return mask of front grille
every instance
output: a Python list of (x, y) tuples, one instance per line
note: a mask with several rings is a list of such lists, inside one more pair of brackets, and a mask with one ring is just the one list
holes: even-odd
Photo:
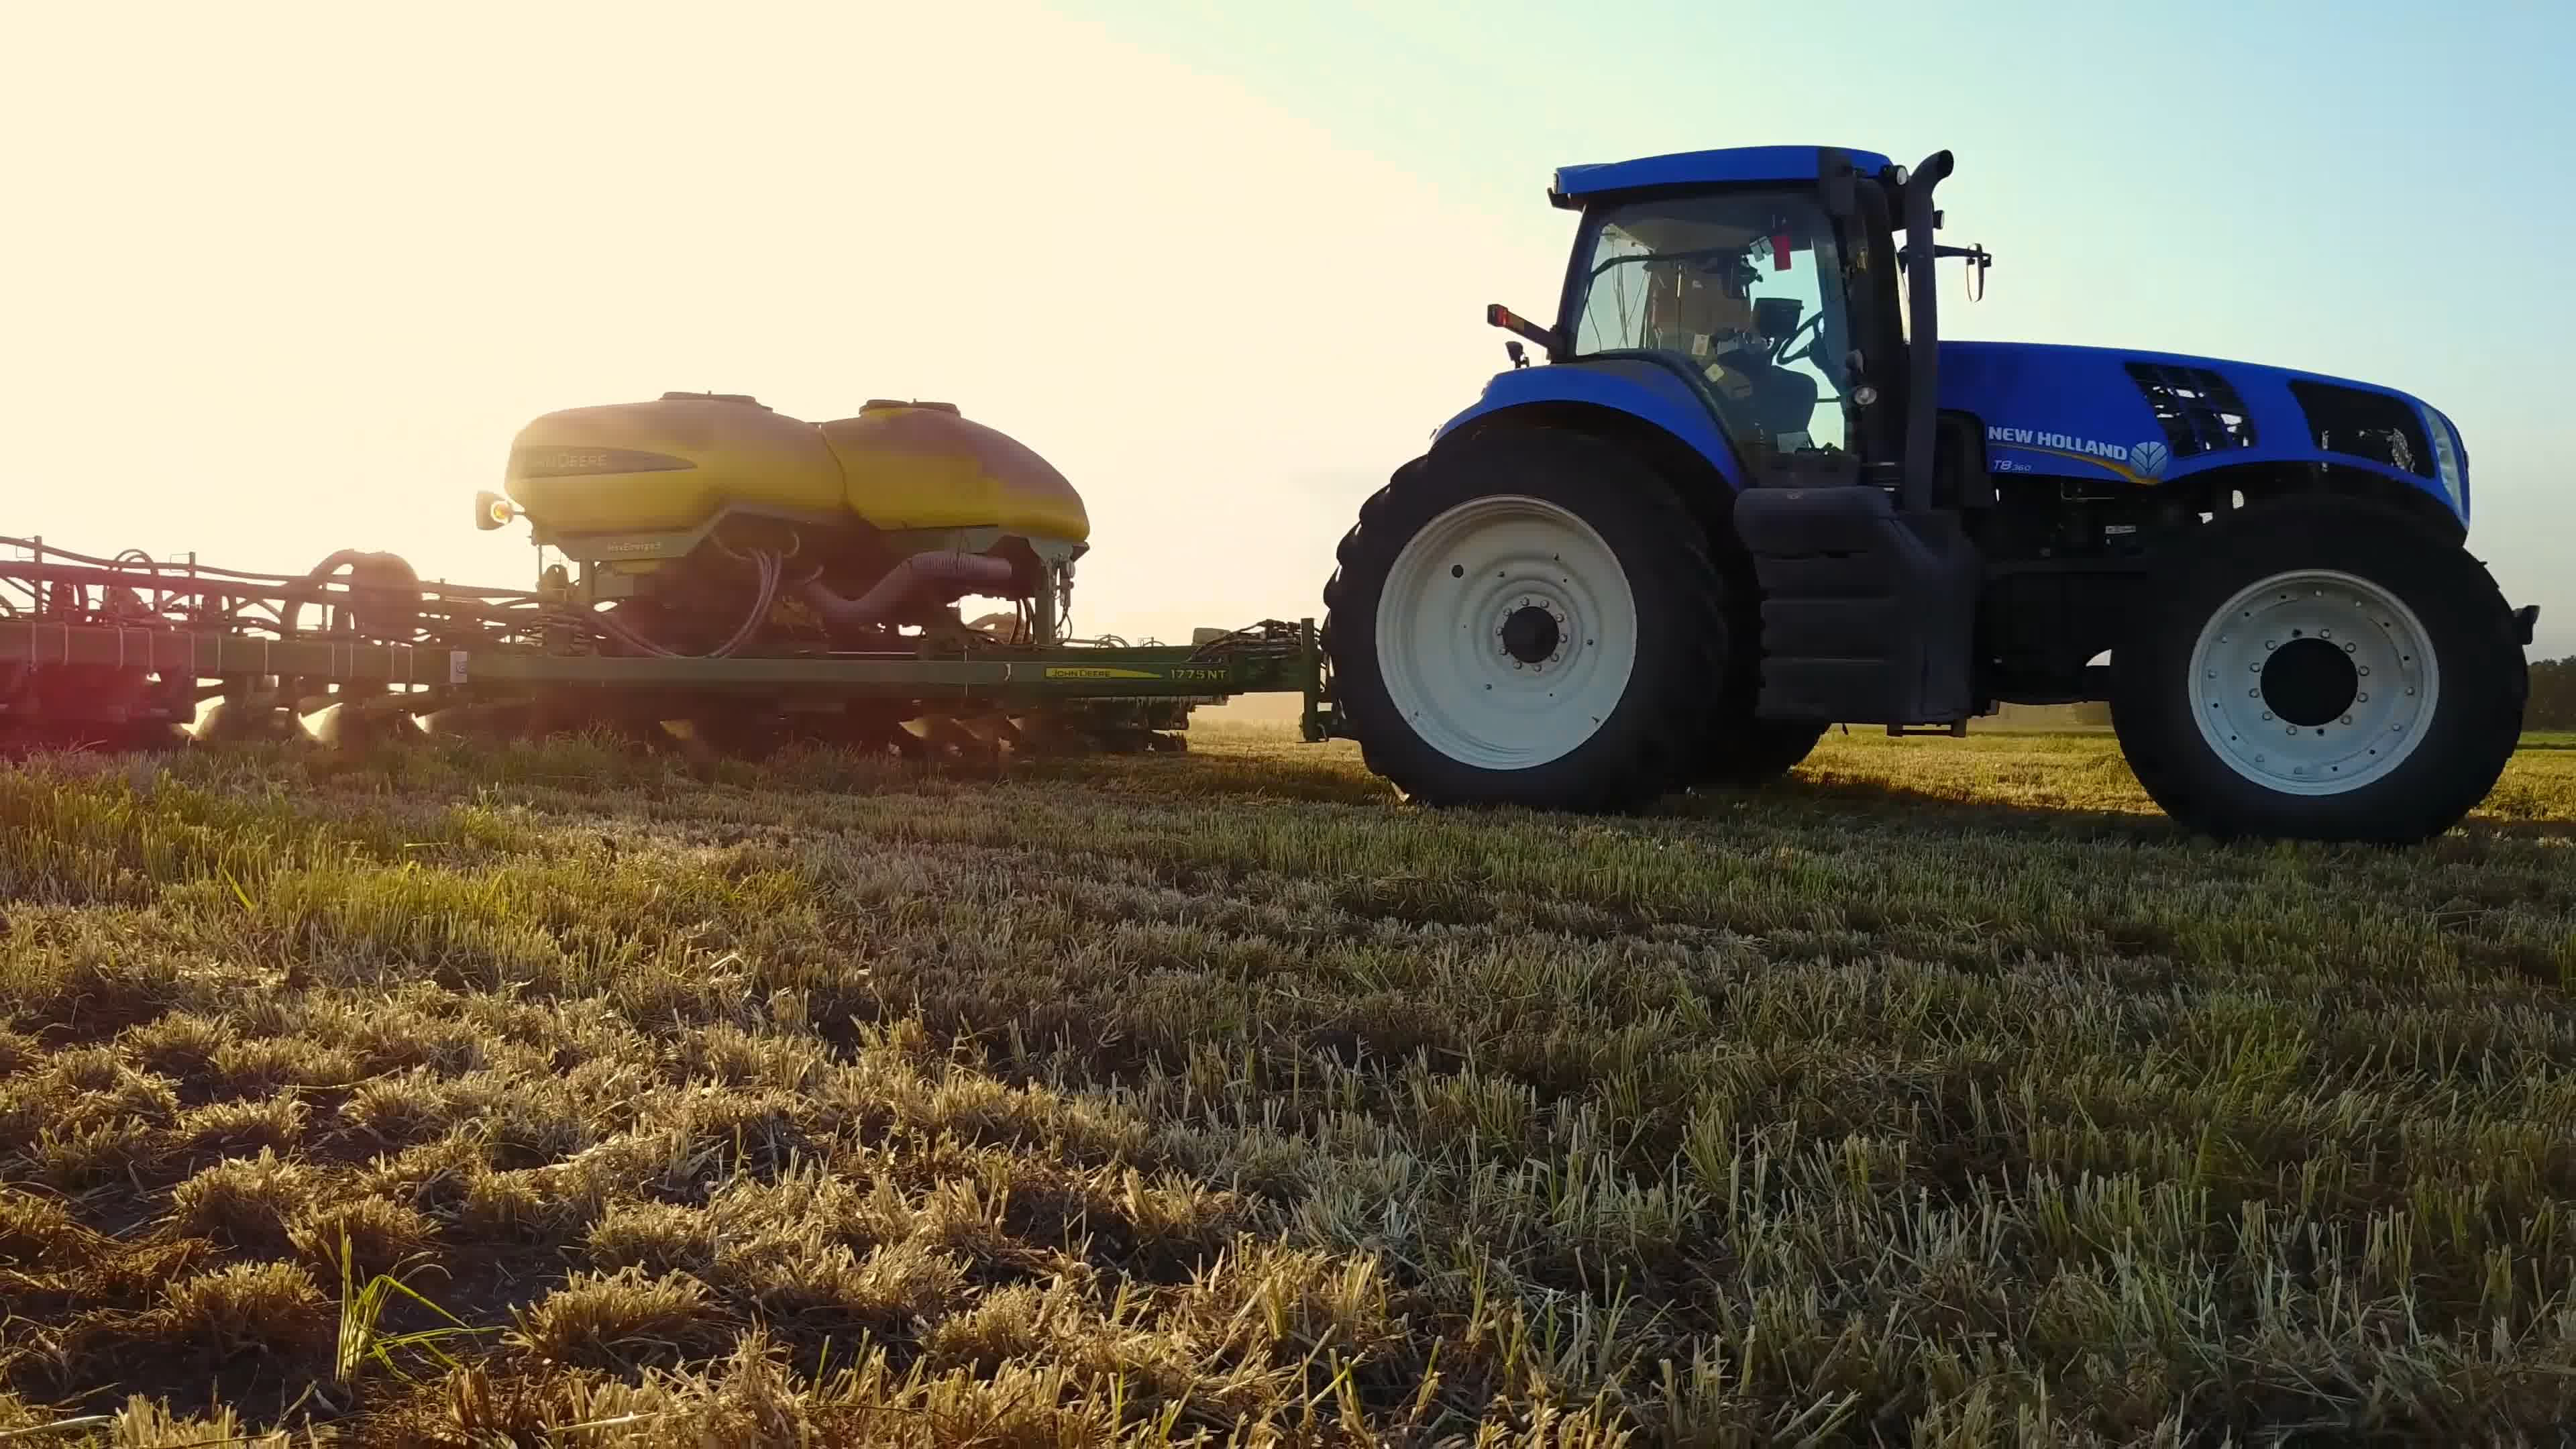
[(2221, 450), (2253, 447), (2256, 441), (2256, 429), (2239, 395), (2222, 375), (2206, 369), (2132, 361), (2126, 368), (2153, 411), (2173, 456), (2178, 459)]
[(2297, 380), (2288, 387), (2306, 415), (2314, 446), (2320, 450), (2369, 459), (2422, 477), (2436, 477), (2438, 470), (2431, 442), (2414, 410), (2396, 397), (2324, 383)]

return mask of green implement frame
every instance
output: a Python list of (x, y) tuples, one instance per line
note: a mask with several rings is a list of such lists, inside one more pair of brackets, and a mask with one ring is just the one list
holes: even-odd
[[(1131, 699), (1218, 702), (1235, 695), (1295, 692), (1304, 697), (1302, 734), (1313, 741), (1334, 733), (1327, 684), (1312, 619), (1269, 623), (1190, 645), (1124, 647), (1068, 645), (1047, 648), (974, 650), (953, 655), (821, 654), (797, 657), (626, 657), (546, 652), (522, 646), (387, 643), (313, 636), (274, 638), (198, 629), (0, 618), (0, 665), (130, 671), (172, 680), (279, 680), (290, 692), (358, 699), (400, 694), (398, 703), (417, 712), (533, 690), (739, 693), (808, 701), (874, 698), (935, 700), (963, 705), (1028, 705), (1059, 701)], [(199, 689), (203, 698), (224, 694), (227, 684)]]

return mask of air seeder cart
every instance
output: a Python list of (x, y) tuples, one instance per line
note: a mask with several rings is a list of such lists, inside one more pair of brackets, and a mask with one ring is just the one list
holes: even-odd
[[(340, 552), (303, 575), (255, 574), (128, 554), (100, 559), (17, 538), (18, 558), (0, 562), (0, 742), (24, 747), (148, 747), (313, 733), (350, 746), (434, 732), (509, 737), (579, 730), (756, 756), (794, 739), (913, 757), (1181, 749), (1190, 710), (1243, 692), (1301, 691), (1314, 711), (1320, 671), (1312, 624), (1266, 621), (1243, 630), (1200, 629), (1186, 646), (1066, 637), (1063, 627), (1089, 526), (1079, 495), (1035, 453), (945, 404), (873, 401), (851, 418), (806, 424), (739, 395), (671, 394), (655, 401), (552, 413), (524, 428), (509, 458), (506, 495), (477, 498), (477, 525), (497, 529), (525, 516), (539, 545), (560, 555), (530, 591), (426, 583), (393, 554)], [(971, 596), (1005, 606), (968, 621), (958, 603)]]

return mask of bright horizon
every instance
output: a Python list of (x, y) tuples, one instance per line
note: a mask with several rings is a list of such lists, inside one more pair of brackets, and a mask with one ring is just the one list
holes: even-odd
[(1082, 489), (1094, 522), (1073, 623), (1131, 637), (1317, 613), (1335, 542), (1363, 500), (1504, 362), (1485, 302), (1549, 316), (1571, 220), (1540, 197), (1554, 166), (1698, 147), (1787, 142), (1958, 154), (1949, 232), (1998, 254), (1982, 305), (1944, 273), (1945, 334), (2202, 353), (2351, 376), (2425, 395), (2467, 434), (2477, 512), (2470, 541), (2515, 602), (2544, 606), (2534, 658), (2576, 653), (2576, 587), (2560, 564), (2560, 342), (2576, 324), (2570, 287), (2514, 240), (2563, 234), (2576, 206), (2553, 181), (2572, 125), (2554, 105), (2550, 59), (2576, 52), (2566, 11), (2487, 4), (2426, 20), (2392, 6), (2160, 6), (2150, 18), (2065, 17), (2046, 7), (1812, 6), (1735, 13), (1643, 2), (1609, 28), (1533, 4), (1233, 11), (1141, 1), (1091, 7), (990, 4), (967, 16), (889, 8), (449, 7), (418, 21), (351, 7), (27, 7), (0, 17), (0, 113), (10, 144), (4, 533), (285, 572), (346, 546), (395, 550), (427, 575), (515, 586), (533, 571), (523, 532), (477, 534), (467, 514), (521, 424), (545, 410), (688, 390), (744, 391), (801, 418), (844, 416), (872, 395), (945, 399), (1038, 449)]

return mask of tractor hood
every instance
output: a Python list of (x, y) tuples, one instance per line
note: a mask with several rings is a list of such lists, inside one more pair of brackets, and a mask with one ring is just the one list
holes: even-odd
[(1944, 340), (1940, 345), (1940, 406), (1982, 419), (1991, 469), (1998, 474), (2044, 474), (2155, 485), (2212, 469), (2258, 463), (2321, 463), (2373, 472), (2426, 492), (2467, 525), (2469, 504), (2466, 446), (2447, 417), (2408, 393), (2340, 378), (2210, 358), (2072, 346)]

